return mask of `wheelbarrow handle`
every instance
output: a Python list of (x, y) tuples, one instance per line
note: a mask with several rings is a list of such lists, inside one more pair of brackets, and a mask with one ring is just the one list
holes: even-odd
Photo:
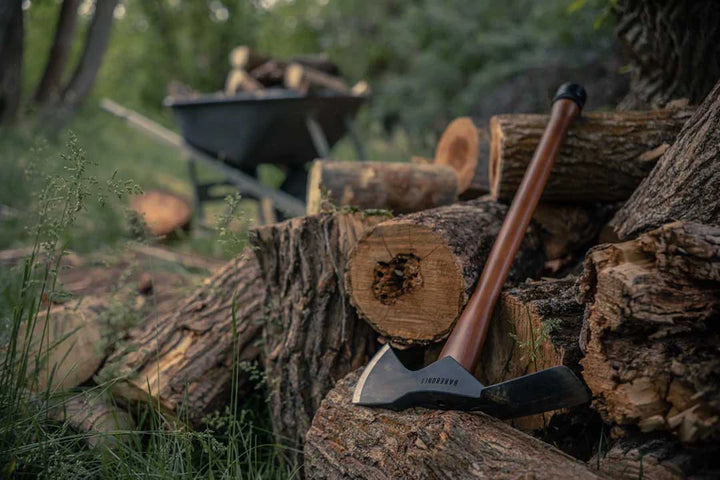
[(571, 84), (564, 84), (558, 91), (554, 99), (550, 117), (540, 142), (525, 173), (486, 262), (477, 286), (455, 326), (444, 347), (440, 357), (452, 357), (467, 370), (472, 373), (476, 369), (494, 310), (502, 288), (541, 196), (562, 143), (572, 122), (580, 113), (587, 97), (582, 86)]

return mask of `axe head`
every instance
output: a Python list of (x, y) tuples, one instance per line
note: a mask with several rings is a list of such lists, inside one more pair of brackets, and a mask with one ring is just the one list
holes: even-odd
[(478, 410), (500, 418), (514, 418), (562, 408), (569, 408), (589, 401), (590, 397), (586, 385), (568, 368), (563, 366), (555, 367), (486, 387), (451, 357), (445, 357), (419, 370), (408, 370), (390, 347), (386, 344), (369, 363), (359, 380), (353, 396), (353, 404), (388, 408), (396, 410), (412, 407), (423, 407), (437, 409), (473, 411)]

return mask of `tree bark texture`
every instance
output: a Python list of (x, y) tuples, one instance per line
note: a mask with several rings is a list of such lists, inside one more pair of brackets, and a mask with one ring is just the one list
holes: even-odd
[[(192, 295), (180, 303), (174, 311), (157, 319), (150, 319), (129, 333), (127, 343), (131, 348), (115, 352), (100, 375), (109, 378), (121, 377), (112, 387), (115, 397), (127, 403), (151, 401), (169, 415), (177, 415), (181, 411), (195, 424), (207, 413), (226, 404), (232, 379), (233, 361), (248, 362), (256, 360), (260, 353), (262, 303), (264, 294), (263, 281), (254, 254), (247, 248), (239, 257), (229, 262), (211, 277)], [(240, 385), (247, 380), (247, 375), (241, 374), (239, 379)]]
[(453, 169), (447, 166), (429, 165), (420, 165), (411, 163), (367, 162), (331, 162), (317, 159), (314, 163), (309, 175), (307, 199), (308, 214), (314, 214), (332, 206), (350, 206), (362, 209), (386, 209), (398, 213), (408, 213), (453, 203), (457, 198), (457, 181)]
[[(626, 200), (651, 170), (664, 150), (675, 138), (693, 112), (686, 109), (669, 109), (652, 111), (589, 113), (573, 123), (561, 148), (542, 196), (543, 201), (594, 202), (610, 202)], [(549, 116), (533, 114), (506, 114), (492, 117), (490, 123), (491, 144), (490, 149), (490, 186), (493, 197), (507, 202), (512, 199), (520, 183), (547, 124)]]
[(590, 250), (585, 261), (585, 271), (579, 282), (586, 309), (586, 318), (580, 341), (586, 353), (582, 361), (584, 378), (594, 395), (594, 406), (608, 422), (636, 425), (643, 431), (670, 430), (686, 443), (710, 438), (717, 438), (720, 430), (720, 352), (717, 347), (720, 342), (720, 331), (717, 327), (720, 316), (720, 282), (697, 280), (684, 276), (681, 271), (668, 271), (657, 267), (663, 261), (646, 252), (648, 244), (658, 235), (653, 233), (624, 243), (600, 245)]
[(306, 436), (305, 473), (310, 479), (352, 478), (357, 479), (463, 479), (488, 478), (498, 479), (535, 478), (569, 478), (584, 479), (601, 478), (583, 464), (550, 446), (484, 414), (420, 409), (410, 409), (398, 412), (362, 407), (351, 404), (352, 393), (361, 372), (357, 371), (349, 375), (330, 391), (320, 407)]
[(58, 94), (63, 73), (69, 56), (76, 25), (79, 0), (63, 0), (61, 5), (53, 41), (46, 66), (35, 93), (34, 99), (36, 103), (42, 104), (53, 96)]
[[(476, 375), (487, 384), (494, 384), (547, 368), (564, 365), (580, 373), (579, 359), (583, 356), (577, 340), (582, 326), (583, 307), (576, 299), (575, 278), (558, 280), (529, 281), (503, 291), (494, 315)], [(511, 424), (524, 430), (535, 430), (545, 427), (556, 411), (512, 420)]]
[(11, 123), (16, 119), (19, 109), (21, 97), (22, 77), (24, 21), (21, 0), (7, 0), (0, 4), (0, 124)]
[[(277, 224), (259, 227), (251, 231), (251, 242), (256, 252), (266, 293), (264, 308), (264, 359), (270, 398), (269, 402), (274, 432), (278, 441), (301, 451), (305, 434), (316, 411), (325, 395), (341, 377), (367, 362), (376, 349), (375, 335), (369, 327), (359, 319), (354, 309), (347, 300), (342, 278), (349, 252), (363, 232), (380, 221), (383, 217), (358, 214), (323, 214), (315, 216), (300, 217)], [(298, 453), (290, 453), (296, 461)]]
[(720, 13), (714, 0), (697, 0), (690, 2), (680, 2), (672, 0), (620, 0), (615, 7), (618, 21), (615, 34), (627, 51), (631, 76), (630, 91), (618, 108), (626, 109), (662, 108), (672, 99), (687, 98), (693, 103), (700, 103), (720, 77)]
[[(488, 199), (477, 199), (471, 201), (419, 212), (394, 218), (381, 223), (363, 237), (351, 254), (346, 277), (347, 290), (360, 315), (377, 331), (392, 342), (399, 345), (427, 344), (443, 339), (448, 335), (474, 288), (507, 211), (505, 206)], [(538, 226), (531, 226), (521, 246), (508, 280), (515, 283), (540, 274), (544, 260)]]
[(613, 219), (611, 223), (621, 238), (629, 238), (643, 232), (677, 220), (693, 221), (708, 224), (720, 224), (720, 129), (720, 81), (687, 122), (671, 147), (667, 150), (648, 176)]

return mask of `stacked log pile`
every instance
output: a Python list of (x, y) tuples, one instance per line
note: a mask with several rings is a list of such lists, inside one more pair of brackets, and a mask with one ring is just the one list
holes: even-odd
[[(488, 128), (477, 128), (468, 117), (453, 122), (441, 139), (434, 159), (395, 164), (316, 162), (311, 175), (312, 215), (254, 229), (244, 259), (230, 263), (175, 312), (130, 334), (128, 351), (116, 355), (111, 363), (125, 374), (115, 391), (129, 402), (151, 399), (168, 412), (182, 411), (184, 397), (199, 417), (221, 402), (233, 359), (259, 360), (265, 373), (274, 432), (309, 478), (568, 478), (638, 478), (710, 477), (720, 471), (720, 329), (720, 83), (701, 105), (644, 112), (587, 113), (571, 130), (498, 304), (476, 377), (488, 385), (554, 366), (565, 365), (582, 378), (594, 397), (589, 405), (501, 422), (486, 415), (413, 409), (401, 412), (357, 407), (349, 401), (361, 370), (382, 342), (426, 363), (436, 358), (478, 279), (524, 169), (541, 134), (546, 116), (504, 114), (493, 118)], [(247, 65), (269, 69), (267, 60), (247, 54)]]

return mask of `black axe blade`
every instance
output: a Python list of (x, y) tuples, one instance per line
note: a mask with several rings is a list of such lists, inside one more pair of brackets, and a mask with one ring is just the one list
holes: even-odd
[(499, 418), (515, 418), (583, 404), (591, 399), (585, 384), (568, 368), (561, 366), (551, 368), (486, 387), (451, 357), (445, 357), (419, 370), (409, 370), (400, 361), (392, 349), (386, 344), (369, 363), (359, 380), (353, 396), (353, 403), (365, 406), (383, 407), (396, 410), (417, 406), (436, 409), (472, 411), (482, 411)]

